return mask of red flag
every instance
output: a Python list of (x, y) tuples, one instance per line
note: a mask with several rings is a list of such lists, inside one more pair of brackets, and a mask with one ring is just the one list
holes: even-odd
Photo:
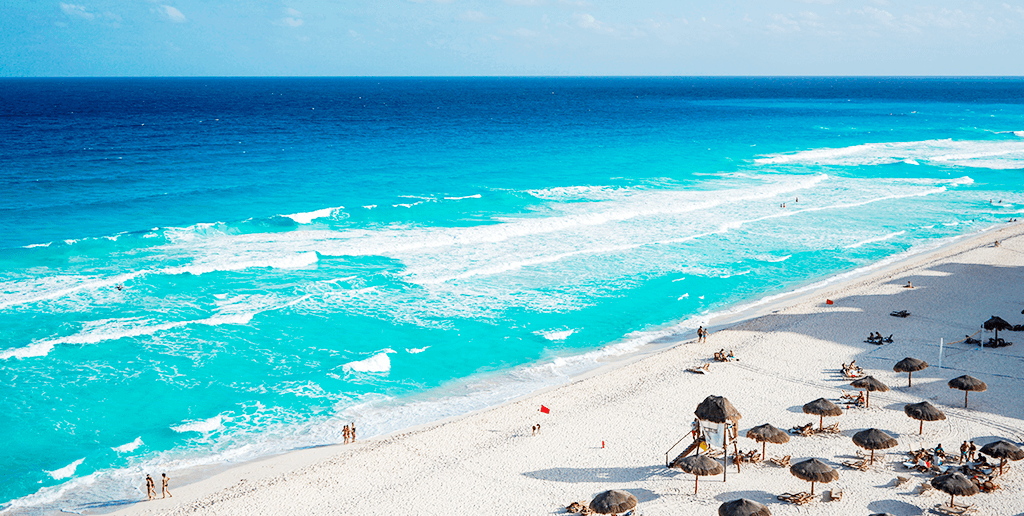
[(827, 299), (826, 302), (827, 305), (832, 305), (833, 303), (833, 301), (829, 299)]
[(550, 413), (550, 409), (547, 407), (543, 405), (541, 405), (540, 411), (543, 413), (548, 414)]

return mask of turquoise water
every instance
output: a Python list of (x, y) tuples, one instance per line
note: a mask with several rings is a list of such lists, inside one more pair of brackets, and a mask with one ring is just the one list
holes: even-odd
[(17, 512), (48, 512), (140, 498), (143, 475), (203, 464), (239, 461), (294, 448), (340, 441), (340, 427), (355, 420), (364, 438), (480, 408), (568, 379), (606, 359), (641, 348), (665, 332), (690, 331), (716, 313), (1001, 223), (1024, 212), (1024, 98), (1021, 79), (534, 79), (108, 79), (0, 81), (0, 192), (0, 399), (9, 423), (0, 428), (0, 503)]

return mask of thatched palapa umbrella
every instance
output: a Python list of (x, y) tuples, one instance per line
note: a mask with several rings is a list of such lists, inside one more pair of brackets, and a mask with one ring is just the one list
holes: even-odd
[(1024, 450), (1009, 442), (1004, 440), (989, 443), (983, 446), (980, 450), (981, 453), (1000, 459), (1000, 476), (1003, 472), (1003, 467), (1007, 459), (1014, 461), (1024, 459)]
[(603, 514), (616, 514), (628, 511), (636, 506), (638, 502), (637, 498), (633, 495), (625, 491), (619, 490), (610, 490), (599, 494), (592, 501), (589, 506), (591, 510)]
[(912, 373), (918, 371), (922, 370), (928, 367), (928, 363), (922, 360), (910, 357), (907, 357), (896, 363), (893, 368), (894, 372), (908, 372), (908, 387), (912, 387)]
[(814, 495), (814, 482), (820, 482), (827, 483), (839, 478), (838, 472), (823, 462), (817, 459), (808, 459), (808, 460), (800, 462), (791, 466), (790, 470), (793, 475), (803, 480), (811, 482), (811, 495)]
[(862, 448), (871, 450), (871, 454), (870, 463), (873, 464), (873, 455), (875, 450), (882, 449), (887, 449), (896, 446), (898, 443), (896, 439), (881, 430), (873, 428), (861, 431), (855, 434), (852, 439), (855, 444)]
[(705, 455), (701, 455), (697, 454), (683, 458), (677, 464), (679, 468), (688, 473), (694, 474), (695, 478), (695, 495), (697, 492), (697, 484), (699, 476), (707, 476), (719, 474), (723, 472), (723, 466), (718, 462)]
[(718, 512), (719, 516), (771, 516), (771, 513), (766, 506), (754, 501), (743, 498), (723, 503), (719, 508)]
[(956, 472), (951, 474), (941, 475), (936, 477), (931, 480), (931, 485), (935, 488), (943, 491), (951, 495), (951, 499), (950, 506), (953, 506), (954, 496), (958, 495), (965, 496), (972, 496), (980, 491), (978, 487), (969, 479), (961, 473)]
[(716, 423), (737, 422), (742, 416), (738, 411), (726, 398), (718, 396), (711, 395), (699, 404), (694, 413), (699, 419)]
[(937, 421), (946, 419), (944, 413), (926, 401), (923, 402), (905, 405), (904, 412), (910, 417), (920, 421), (919, 435), (923, 434), (923, 421)]
[(828, 416), (830, 417), (842, 415), (842, 410), (832, 402), (824, 398), (820, 398), (804, 405), (803, 404), (802, 411), (807, 414), (819, 415), (819, 430), (823, 429), (823, 417)]
[[(694, 413), (698, 419), (715, 423), (722, 424), (731, 422), (735, 425), (742, 416), (738, 411), (725, 397), (710, 395), (699, 404)], [(723, 480), (725, 480), (725, 470), (724, 461), (727, 460), (728, 454), (727, 449), (728, 439), (723, 436), (723, 448), (726, 452), (723, 457)], [(739, 469), (739, 463), (737, 460), (737, 466)]]
[(864, 376), (864, 377), (854, 380), (850, 385), (860, 390), (863, 390), (867, 392), (866, 399), (866, 408), (869, 407), (870, 401), (870, 392), (874, 391), (885, 392), (890, 389), (882, 382), (876, 379), (872, 376)]
[(987, 390), (987, 385), (982, 381), (968, 375), (964, 375), (953, 379), (948, 382), (950, 388), (961, 390), (965, 392), (965, 402), (964, 407), (967, 408), (967, 396), (970, 391), (981, 392)]
[(1006, 321), (1001, 318), (996, 316), (993, 316), (982, 325), (987, 330), (995, 330), (995, 340), (998, 340), (998, 330), (1012, 330), (1013, 326)]
[(762, 443), (763, 447), (762, 454), (762, 460), (766, 459), (765, 451), (766, 443), (771, 442), (777, 444), (787, 443), (790, 439), (789, 435), (785, 432), (769, 424), (764, 424), (753, 428), (747, 431), (746, 437)]

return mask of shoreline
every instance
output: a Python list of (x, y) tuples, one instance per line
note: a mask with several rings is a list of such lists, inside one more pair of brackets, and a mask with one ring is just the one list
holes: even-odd
[[(152, 504), (145, 503), (87, 511), (87, 513), (146, 514), (189, 507), (226, 489), (240, 490), (247, 484), (254, 484), (269, 480), (286, 481), (290, 474), (305, 469), (316, 469), (348, 455), (429, 433), (476, 418), (485, 418), (486, 414), (537, 400), (548, 394), (603, 377), (682, 347), (696, 339), (679, 333), (670, 332), (651, 343), (664, 339), (674, 340), (658, 342), (657, 349), (645, 349), (650, 343), (633, 352), (571, 377), (567, 382), (539, 389), (495, 405), (363, 440), (354, 445), (337, 444), (309, 449), (294, 450), (241, 463), (200, 468), (186, 475), (177, 474), (171, 489), (179, 494), (174, 500)], [(886, 277), (890, 279), (926, 265), (976, 248), (984, 242), (994, 240), (1002, 231), (1021, 233), (1021, 224), (1001, 224), (973, 234), (962, 236), (932, 248), (877, 265), (873, 264), (838, 275), (853, 274), (838, 281), (822, 280), (809, 282), (811, 288), (799, 287), (795, 291), (781, 294), (767, 302), (754, 301), (751, 306), (712, 319), (708, 326), (716, 332), (725, 331), (749, 324), (756, 320), (805, 303), (822, 296), (840, 297), (836, 293)], [(219, 470), (211, 475), (209, 470)]]

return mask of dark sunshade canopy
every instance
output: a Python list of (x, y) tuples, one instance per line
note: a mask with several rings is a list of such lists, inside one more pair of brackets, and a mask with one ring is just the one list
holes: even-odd
[(854, 443), (858, 446), (865, 449), (871, 450), (871, 463), (873, 463), (873, 456), (874, 450), (887, 449), (895, 446), (898, 444), (896, 439), (884, 432), (874, 428), (857, 432), (852, 438)]
[(967, 408), (967, 394), (972, 391), (977, 392), (982, 392), (987, 390), (987, 385), (982, 381), (968, 375), (964, 375), (953, 379), (948, 382), (949, 387), (955, 389), (965, 391), (965, 400), (964, 407)]
[(894, 372), (908, 372), (908, 387), (912, 386), (912, 373), (918, 371), (922, 370), (928, 367), (928, 363), (922, 360), (910, 357), (907, 357), (896, 363), (893, 368)]
[(820, 398), (806, 404), (802, 408), (803, 412), (808, 414), (819, 415), (819, 431), (823, 426), (823, 417), (826, 416), (832, 417), (842, 415), (842, 410), (832, 402), (824, 398)]
[(742, 498), (723, 503), (719, 508), (718, 512), (719, 516), (771, 516), (771, 513), (766, 506), (751, 500)]
[(814, 495), (814, 482), (821, 482), (827, 483), (839, 478), (838, 472), (828, 465), (817, 459), (809, 459), (790, 466), (790, 470), (793, 475), (803, 480), (811, 482), (811, 494)]
[(1000, 476), (1002, 473), (1003, 467), (1007, 459), (1014, 461), (1024, 459), (1024, 450), (1013, 444), (1004, 440), (989, 443), (983, 446), (980, 450), (981, 453), (1000, 459)]
[(995, 339), (998, 340), (998, 330), (1012, 330), (1014, 326), (1008, 323), (1008, 322), (997, 316), (993, 316), (982, 325), (987, 330), (995, 330)]
[(638, 502), (637, 498), (633, 495), (625, 491), (619, 490), (610, 490), (597, 495), (589, 505), (590, 509), (598, 513), (605, 514), (615, 514), (628, 511), (636, 506)]
[(876, 379), (872, 376), (864, 376), (864, 377), (854, 380), (850, 385), (858, 389), (867, 391), (868, 393), (866, 399), (866, 407), (869, 407), (870, 403), (870, 392), (876, 391), (885, 392), (890, 389), (882, 382)]
[(705, 455), (692, 455), (684, 458), (677, 462), (678, 467), (685, 472), (695, 475), (695, 489), (694, 494), (697, 494), (697, 483), (699, 476), (704, 476), (715, 475), (723, 473), (724, 469), (722, 464)]
[(936, 477), (931, 480), (931, 485), (935, 488), (947, 493), (951, 495), (951, 506), (956, 495), (967, 496), (972, 496), (979, 492), (979, 488), (968, 478), (959, 472), (943, 475)]
[(904, 410), (907, 415), (912, 418), (921, 421), (919, 431), (919, 435), (923, 433), (923, 421), (937, 421), (946, 419), (944, 413), (926, 401), (918, 403), (910, 404), (905, 405)]
[(765, 449), (766, 443), (770, 442), (776, 444), (782, 444), (788, 442), (790, 439), (789, 435), (785, 432), (769, 424), (764, 424), (759, 426), (752, 428), (746, 433), (746, 437), (762, 443), (763, 447), (762, 454), (762, 460), (765, 460)]
[(718, 396), (711, 395), (699, 404), (694, 413), (699, 419), (716, 423), (725, 423), (728, 421), (734, 422), (739, 420), (742, 416), (738, 411), (726, 398)]

